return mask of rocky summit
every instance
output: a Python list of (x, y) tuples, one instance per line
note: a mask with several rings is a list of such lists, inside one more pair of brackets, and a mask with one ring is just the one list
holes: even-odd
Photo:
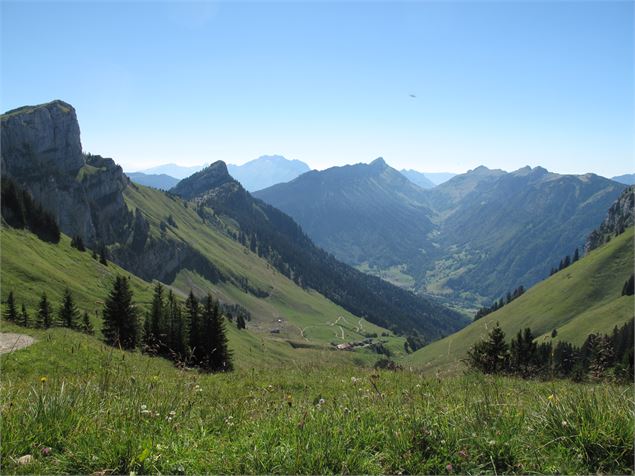
[(79, 236), (88, 244), (115, 242), (127, 227), (132, 217), (125, 205), (122, 193), (128, 182), (121, 169), (112, 160), (98, 156), (85, 155), (82, 151), (79, 126), (75, 110), (72, 106), (59, 100), (37, 106), (24, 106), (1, 115), (1, 168), (3, 176), (11, 178), (29, 191), (34, 198), (53, 214), (62, 231), (71, 236)]

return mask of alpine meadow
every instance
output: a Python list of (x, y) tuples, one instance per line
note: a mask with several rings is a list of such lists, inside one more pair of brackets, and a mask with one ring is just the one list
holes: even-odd
[(87, 474), (95, 476), (157, 474), (422, 474), (620, 474), (635, 474), (635, 143), (635, 42), (635, 5), (631, 2), (212, 2), (22, 2), (0, 2), (1, 101), (0, 130), (0, 472), (4, 474)]

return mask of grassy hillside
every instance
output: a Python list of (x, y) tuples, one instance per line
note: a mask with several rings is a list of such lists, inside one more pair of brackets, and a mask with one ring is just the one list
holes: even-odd
[(634, 230), (632, 226), (624, 233), (567, 268), (531, 288), (523, 295), (501, 309), (473, 323), (456, 333), (423, 348), (407, 357), (406, 361), (411, 365), (434, 371), (453, 371), (462, 366), (459, 362), (473, 344), (485, 336), (498, 321), (510, 340), (520, 328), (530, 327), (540, 341), (551, 339), (550, 335), (554, 327), (557, 331), (557, 338), (581, 345), (590, 332), (610, 333), (615, 325), (620, 325), (634, 316), (634, 296), (621, 296), (621, 291), (624, 283), (632, 273), (634, 260), (633, 249)]
[[(366, 349), (349, 352), (335, 351), (330, 344), (362, 340), (368, 333), (387, 334), (385, 330), (349, 313), (314, 291), (304, 290), (269, 266), (266, 262), (237, 243), (203, 223), (193, 210), (185, 208), (181, 200), (172, 199), (160, 191), (138, 187), (129, 203), (143, 208), (151, 223), (151, 233), (160, 233), (158, 223), (170, 214), (176, 217), (178, 228), (170, 228), (168, 233), (193, 241), (229, 276), (247, 276), (252, 286), (267, 290), (269, 298), (258, 298), (244, 291), (231, 282), (211, 283), (195, 273), (182, 271), (173, 283), (167, 283), (182, 298), (192, 289), (201, 296), (210, 291), (225, 303), (238, 303), (250, 311), (253, 317), (246, 331), (239, 331), (228, 321), (230, 344), (238, 367), (276, 366), (291, 361), (333, 361), (372, 365), (380, 356)], [(152, 285), (110, 262), (106, 267), (91, 257), (90, 251), (80, 252), (70, 246), (70, 239), (63, 234), (59, 244), (45, 243), (28, 231), (3, 227), (0, 242), (2, 248), (0, 277), (2, 303), (10, 291), (14, 292), (18, 306), (24, 303), (30, 316), (34, 318), (41, 293), (45, 291), (56, 313), (66, 286), (70, 289), (81, 312), (88, 311), (97, 330), (101, 329), (101, 321), (94, 312), (103, 309), (103, 303), (117, 274), (130, 276), (135, 299), (143, 316), (151, 301)], [(397, 355), (403, 352), (403, 339), (391, 334), (380, 339), (387, 341), (384, 345)], [(272, 329), (279, 330), (277, 334), (270, 333)]]
[[(170, 238), (189, 243), (209, 259), (229, 279), (224, 282), (212, 283), (196, 273), (186, 270), (180, 271), (171, 285), (185, 293), (192, 289), (201, 296), (209, 291), (226, 303), (239, 304), (251, 312), (253, 319), (248, 328), (268, 339), (297, 342), (301, 345), (330, 346), (331, 342), (341, 343), (360, 340), (368, 333), (389, 333), (391, 337), (384, 337), (386, 344), (395, 354), (403, 352), (403, 340), (384, 329), (354, 315), (312, 290), (303, 289), (279, 272), (265, 260), (225, 234), (221, 230), (235, 230), (234, 223), (218, 221), (214, 227), (202, 221), (191, 204), (187, 206), (181, 199), (147, 187), (128, 187), (125, 197), (129, 207), (141, 209), (150, 224), (150, 233), (158, 236), (161, 232), (159, 224), (171, 215), (177, 227), (169, 226), (164, 233)], [(258, 297), (244, 290), (240, 284), (246, 279), (250, 287), (266, 293), (268, 297)], [(279, 330), (279, 334), (271, 335), (273, 329)]]
[(3, 226), (0, 238), (1, 252), (1, 294), (3, 304), (9, 292), (13, 291), (18, 305), (25, 303), (30, 316), (34, 316), (42, 292), (46, 292), (55, 309), (61, 301), (65, 288), (69, 287), (79, 309), (93, 315), (95, 310), (103, 308), (103, 302), (111, 288), (115, 278), (119, 274), (131, 277), (131, 285), (137, 304), (146, 305), (151, 301), (151, 290), (149, 284), (112, 263), (107, 266), (100, 264), (98, 260), (91, 258), (91, 251), (81, 252), (70, 246), (70, 238), (62, 234), (59, 244), (51, 244), (38, 239), (36, 235), (26, 230), (18, 230)]
[[(444, 380), (428, 379), (413, 372), (376, 372), (344, 365), (300, 363), (281, 369), (239, 370), (229, 374), (206, 375), (177, 370), (164, 360), (104, 347), (95, 338), (62, 329), (43, 331), (28, 330), (39, 341), (30, 347), (0, 357), (2, 384), (0, 388), (0, 431), (3, 436), (1, 463), (3, 474), (105, 474), (152, 473), (175, 474), (203, 473), (226, 474), (438, 474), (459, 473), (624, 474), (632, 471), (633, 398), (632, 387), (576, 385), (565, 382), (540, 383), (471, 375)], [(19, 457), (32, 455), (30, 464), (18, 464)], [(19, 331), (18, 327), (4, 324), (4, 330)]]

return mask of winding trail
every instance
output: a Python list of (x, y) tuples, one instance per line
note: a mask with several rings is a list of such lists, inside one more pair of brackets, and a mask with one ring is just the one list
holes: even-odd
[(36, 341), (33, 337), (26, 335), (14, 333), (0, 333), (0, 354), (7, 353), (32, 345)]

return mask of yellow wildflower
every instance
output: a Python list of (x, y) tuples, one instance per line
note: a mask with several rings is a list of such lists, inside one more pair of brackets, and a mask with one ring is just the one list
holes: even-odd
[(46, 383), (47, 382), (47, 378), (46, 376), (42, 376), (40, 379), (41, 384), (42, 383)]

